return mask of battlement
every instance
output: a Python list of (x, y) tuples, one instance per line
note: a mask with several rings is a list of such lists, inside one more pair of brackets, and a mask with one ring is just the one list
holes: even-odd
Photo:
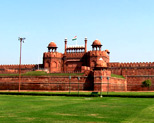
[[(18, 64), (14, 65), (13, 64), (11, 65), (0, 65), (0, 73), (2, 74), (17, 73), (19, 72), (19, 65)], [(43, 68), (43, 64), (38, 64), (40, 65), (36, 64), (24, 64), (22, 65), (21, 66), (21, 72), (24, 73), (26, 72), (36, 70), (34, 69), (38, 68), (39, 65), (39, 68)]]
[(112, 62), (114, 63), (110, 62), (112, 63), (108, 63), (108, 67), (111, 68), (116, 67), (114, 68), (125, 67), (154, 67), (154, 62), (134, 62), (126, 63)]
[(66, 53), (66, 57), (70, 58), (74, 58), (74, 57), (78, 58), (82, 58), (85, 54), (84, 52), (80, 52), (76, 53), (72, 52), (73, 53)]
[(44, 55), (44, 57), (57, 57), (62, 58), (63, 56), (63, 54), (58, 52), (45, 52)]
[(90, 51), (88, 52), (90, 56), (104, 56), (109, 57), (109, 56), (106, 51)]
[[(0, 65), (0, 69), (18, 69), (19, 67), (19, 65), (17, 64), (15, 65), (12, 64), (8, 65)], [(36, 64), (25, 64), (20, 66), (22, 67), (20, 68), (32, 68), (36, 67)]]
[(72, 46), (68, 46), (66, 49), (66, 53), (76, 53), (85, 52), (85, 48), (82, 44), (81, 46), (77, 45), (78, 46), (73, 45)]
[(84, 45), (68, 45), (67, 48), (85, 48)]

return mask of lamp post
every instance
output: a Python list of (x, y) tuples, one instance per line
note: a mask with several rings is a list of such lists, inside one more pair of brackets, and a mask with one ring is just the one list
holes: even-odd
[(100, 92), (100, 96), (102, 99), (102, 77), (103, 79), (102, 75), (100, 79), (101, 79), (101, 85), (100, 83), (101, 87), (100, 90), (101, 88)]
[(70, 93), (70, 86), (71, 76), (69, 76), (69, 95)]
[(24, 43), (24, 40), (27, 38), (20, 38), (19, 36), (18, 40), (20, 41), (20, 53), (19, 66), (19, 85), (18, 92), (20, 92), (20, 88), (21, 78), (21, 55), (22, 47), (22, 43)]
[(78, 77), (78, 96), (79, 94), (79, 83), (80, 77)]
[(107, 94), (108, 96), (109, 90), (109, 81), (110, 77), (107, 77), (108, 83)]

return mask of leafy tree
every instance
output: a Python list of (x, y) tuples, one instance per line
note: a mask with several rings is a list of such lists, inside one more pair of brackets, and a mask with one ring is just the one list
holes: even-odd
[(142, 84), (143, 87), (148, 87), (148, 89), (151, 85), (151, 80), (148, 79), (148, 80), (143, 81)]

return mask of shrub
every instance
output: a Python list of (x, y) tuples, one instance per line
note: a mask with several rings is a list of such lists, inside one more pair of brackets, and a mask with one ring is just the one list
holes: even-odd
[(142, 84), (143, 87), (150, 87), (151, 85), (151, 80), (148, 79), (148, 80), (143, 81)]

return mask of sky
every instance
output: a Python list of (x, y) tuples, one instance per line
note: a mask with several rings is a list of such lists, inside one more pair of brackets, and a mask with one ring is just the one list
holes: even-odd
[(84, 38), (87, 37), (88, 41), (88, 51), (92, 50), (91, 45), (95, 39), (99, 39), (103, 45), (102, 50), (108, 49), (110, 52), (110, 62), (153, 62), (154, 58), (154, 0), (0, 0), (0, 64), (19, 64), (20, 47), (20, 43), (17, 37), (26, 37), (25, 43), (22, 44), (22, 64), (37, 64), (42, 62), (43, 53), (47, 51), (47, 47), (50, 42), (53, 41), (57, 44), (58, 48), (58, 52), (64, 52), (64, 39), (67, 38), (68, 40), (68, 45), (76, 45), (72, 40), (73, 36), (77, 36), (77, 45), (84, 45)]

